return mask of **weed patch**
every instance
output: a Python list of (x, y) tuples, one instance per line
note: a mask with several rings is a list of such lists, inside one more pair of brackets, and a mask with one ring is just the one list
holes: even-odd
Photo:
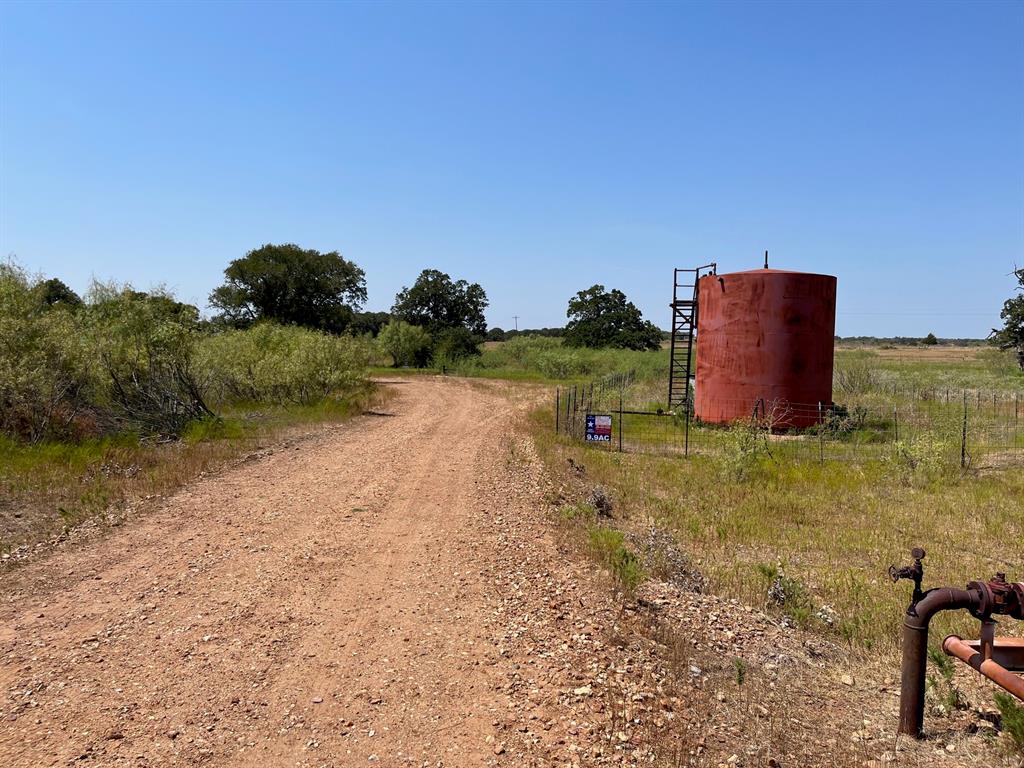
[(601, 526), (592, 526), (588, 532), (588, 542), (593, 553), (599, 561), (608, 566), (627, 592), (633, 592), (646, 577), (641, 562), (633, 552), (626, 546), (624, 534), (618, 530)]
[(1007, 735), (1012, 749), (1020, 756), (1024, 756), (1024, 706), (1018, 703), (1012, 695), (998, 691), (994, 698), (1002, 718), (1002, 729)]

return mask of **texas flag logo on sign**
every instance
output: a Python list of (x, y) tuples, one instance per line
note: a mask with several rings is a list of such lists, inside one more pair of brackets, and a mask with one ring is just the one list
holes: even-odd
[(612, 415), (603, 415), (587, 414), (586, 419), (586, 432), (585, 439), (589, 442), (611, 442), (612, 432)]

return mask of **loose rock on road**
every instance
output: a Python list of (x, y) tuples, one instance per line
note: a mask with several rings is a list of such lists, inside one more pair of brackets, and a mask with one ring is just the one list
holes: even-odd
[(508, 437), (525, 404), (499, 384), (418, 378), (395, 382), (388, 415), (370, 415), (322, 429), (310, 438), (200, 480), (100, 540), (62, 549), (0, 576), (0, 763), (6, 766), (91, 765), (218, 765), (259, 766), (547, 764), (555, 760), (623, 761), (635, 748), (628, 733), (611, 734), (600, 747), (602, 725), (587, 720), (604, 706), (590, 702), (601, 671), (594, 623), (611, 611), (608, 596), (592, 598), (560, 553), (538, 503), (542, 483), (527, 441)]

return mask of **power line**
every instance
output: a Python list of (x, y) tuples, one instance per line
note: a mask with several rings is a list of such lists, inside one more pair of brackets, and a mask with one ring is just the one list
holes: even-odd
[(845, 311), (837, 312), (838, 315), (862, 315), (885, 316), (993, 316), (998, 314), (998, 309), (994, 311), (974, 311), (960, 312), (938, 311), (917, 311), (895, 312), (875, 312)]

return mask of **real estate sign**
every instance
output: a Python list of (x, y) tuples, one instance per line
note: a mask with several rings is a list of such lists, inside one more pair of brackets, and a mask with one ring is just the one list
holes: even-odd
[(590, 414), (586, 414), (586, 423), (585, 440), (589, 442), (606, 442), (610, 443), (612, 438), (612, 415)]

